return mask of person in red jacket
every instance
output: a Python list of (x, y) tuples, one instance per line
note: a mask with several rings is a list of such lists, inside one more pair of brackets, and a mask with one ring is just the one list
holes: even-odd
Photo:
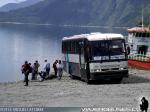
[(23, 86), (28, 86), (28, 78), (31, 68), (29, 63), (28, 65), (28, 61), (24, 61), (26, 62), (22, 65), (22, 73), (23, 73), (25, 77), (24, 80), (26, 84)]

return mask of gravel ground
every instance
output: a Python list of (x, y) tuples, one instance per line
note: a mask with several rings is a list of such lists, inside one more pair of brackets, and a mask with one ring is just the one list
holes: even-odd
[(98, 83), (89, 85), (79, 80), (72, 80), (67, 76), (66, 75), (62, 77), (62, 80), (53, 79), (42, 82), (37, 81), (31, 82), (29, 83), (29, 87), (25, 87), (23, 83), (24, 82), (5, 83), (1, 83), (0, 86), (0, 106), (21, 107), (37, 106), (56, 107), (119, 107), (138, 108), (139, 106), (141, 97), (144, 96), (149, 100), (150, 100), (150, 71), (139, 70), (135, 69), (130, 69), (130, 74), (128, 78), (124, 78), (120, 84), (104, 84)]

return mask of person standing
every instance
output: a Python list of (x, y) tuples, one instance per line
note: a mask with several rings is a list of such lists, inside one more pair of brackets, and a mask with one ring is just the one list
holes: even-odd
[(57, 75), (59, 81), (61, 79), (63, 70), (62, 71), (63, 67), (60, 59), (59, 61), (56, 66), (57, 66)]
[(58, 62), (58, 60), (56, 60), (53, 64), (54, 74), (56, 78), (57, 76), (57, 66), (56, 66)]
[(23, 86), (28, 86), (28, 80), (29, 82), (28, 78), (30, 71), (31, 68), (29, 64), (28, 65), (28, 60), (27, 62), (26, 60), (24, 65), (22, 65), (22, 73), (23, 73), (25, 77), (24, 80), (25, 78), (25, 83), (27, 83)]
[(35, 80), (36, 80), (39, 73), (39, 69), (40, 65), (37, 59), (35, 62)]
[(36, 75), (35, 77), (36, 73), (36, 63), (34, 63), (32, 67), (32, 75), (31, 80), (35, 80), (35, 79)]
[(40, 81), (44, 81), (46, 78), (47, 73), (46, 72), (47, 60), (45, 60), (43, 65), (41, 73), (39, 75), (41, 76), (42, 80)]
[(47, 78), (50, 77), (50, 63), (48, 61), (46, 64), (46, 76)]
[(29, 64), (29, 68), (30, 66), (29, 70), (29, 74), (32, 73), (32, 67), (30, 62)]

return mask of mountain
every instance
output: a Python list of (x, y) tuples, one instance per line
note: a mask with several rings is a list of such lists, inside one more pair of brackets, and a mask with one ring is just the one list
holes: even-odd
[(11, 10), (15, 10), (21, 8), (22, 8), (33, 5), (43, 0), (26, 0), (26, 1), (19, 3), (9, 3), (1, 7), (0, 8), (0, 12), (7, 12)]
[(143, 9), (145, 20), (149, 18), (150, 12), (150, 1), (146, 0), (45, 0), (43, 1), (38, 3), (34, 5), (24, 8), (6, 13), (0, 13), (0, 21), (3, 22), (9, 21), (10, 22), (39, 23), (43, 23), (48, 24), (46, 23), (55, 24), (59, 24), (84, 25), (89, 25), (116, 26), (133, 26), (137, 24), (141, 19)]

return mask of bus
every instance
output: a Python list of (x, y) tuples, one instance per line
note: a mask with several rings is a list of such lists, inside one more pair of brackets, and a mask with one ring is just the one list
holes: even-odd
[(62, 49), (63, 59), (62, 57), (63, 66), (64, 70), (68, 73), (69, 73), (71, 78), (78, 77), (88, 83), (92, 81), (93, 80), (101, 80), (99, 79), (114, 80), (120, 82), (122, 82), (121, 81), (123, 77), (128, 77), (128, 68), (127, 53), (125, 39), (122, 34), (104, 33), (94, 32), (96, 33), (85, 34), (75, 35), (68, 37), (64, 37), (62, 40)]

